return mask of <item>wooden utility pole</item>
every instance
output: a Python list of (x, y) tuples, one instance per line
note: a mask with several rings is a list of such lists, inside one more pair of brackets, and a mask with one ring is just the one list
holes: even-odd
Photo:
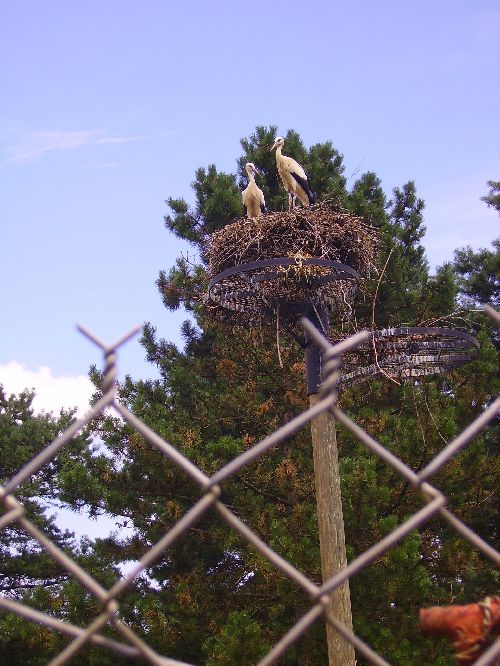
[[(313, 451), (322, 576), (325, 581), (347, 566), (337, 444), (334, 418), (327, 410), (311, 421), (311, 431)], [(356, 666), (355, 653), (352, 644), (341, 636), (327, 621), (328, 666)], [(306, 362), (310, 407), (314, 406), (320, 399), (318, 393), (320, 384), (321, 352), (309, 338), (306, 349)], [(349, 583), (347, 580), (330, 594), (329, 609), (338, 620), (351, 629), (352, 623)], [(315, 312), (308, 316), (317, 328), (326, 332), (328, 324), (326, 312), (320, 312), (321, 321)]]
[[(319, 534), (322, 574), (323, 582), (347, 566), (344, 528), (335, 426), (335, 420), (327, 410), (311, 421), (311, 425)], [(346, 640), (327, 622), (327, 634), (329, 666), (355, 666), (355, 655), (353, 645)], [(349, 582), (345, 581), (330, 594), (330, 610), (335, 617), (351, 629), (352, 623)], [(319, 394), (312, 394), (309, 399), (311, 407), (319, 401)]]

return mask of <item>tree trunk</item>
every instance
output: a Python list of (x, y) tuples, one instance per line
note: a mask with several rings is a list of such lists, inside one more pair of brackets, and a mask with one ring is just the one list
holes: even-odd
[[(324, 582), (346, 566), (345, 539), (335, 427), (335, 420), (329, 412), (324, 412), (311, 422), (317, 505), (322, 574)], [(327, 635), (329, 666), (355, 666), (354, 647), (339, 634), (327, 622)], [(330, 595), (330, 610), (335, 617), (349, 628), (352, 628), (352, 621), (349, 586), (348, 580)], [(309, 399), (311, 407), (319, 401), (319, 394), (312, 394)]]

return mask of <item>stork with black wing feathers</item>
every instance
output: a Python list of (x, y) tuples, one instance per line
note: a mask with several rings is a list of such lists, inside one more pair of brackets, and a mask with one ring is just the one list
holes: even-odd
[(310, 187), (307, 174), (301, 165), (292, 158), (282, 154), (282, 148), (285, 140), (281, 137), (277, 137), (270, 151), (276, 149), (276, 162), (278, 171), (284, 186), (288, 193), (289, 197), (289, 210), (295, 208), (295, 202), (298, 197), (305, 207), (316, 202), (316, 197)]

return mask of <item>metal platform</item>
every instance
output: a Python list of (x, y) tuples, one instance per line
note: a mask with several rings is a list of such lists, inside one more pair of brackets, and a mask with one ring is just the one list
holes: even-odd
[(216, 275), (209, 281), (208, 296), (213, 302), (232, 311), (266, 315), (278, 307), (283, 315), (288, 311), (300, 314), (306, 313), (311, 307), (311, 302), (332, 303), (343, 291), (351, 297), (355, 293), (359, 279), (358, 273), (349, 266), (335, 261), (318, 258), (296, 258), (284, 257), (261, 260), (232, 267)]
[(379, 377), (387, 376), (394, 379), (407, 379), (434, 375), (457, 368), (475, 359), (478, 355), (479, 343), (473, 336), (464, 331), (443, 327), (398, 327), (374, 331), (369, 341), (356, 349), (354, 353), (344, 359), (343, 370), (339, 383), (340, 387), (344, 388)]

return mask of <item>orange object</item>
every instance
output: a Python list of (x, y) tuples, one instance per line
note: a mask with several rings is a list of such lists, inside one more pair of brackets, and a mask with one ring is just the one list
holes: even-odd
[(481, 602), (462, 606), (449, 606), (420, 609), (420, 629), (424, 635), (449, 638), (452, 642), (457, 666), (470, 666), (484, 652), (491, 643), (494, 637), (500, 633), (500, 597), (488, 597)]

